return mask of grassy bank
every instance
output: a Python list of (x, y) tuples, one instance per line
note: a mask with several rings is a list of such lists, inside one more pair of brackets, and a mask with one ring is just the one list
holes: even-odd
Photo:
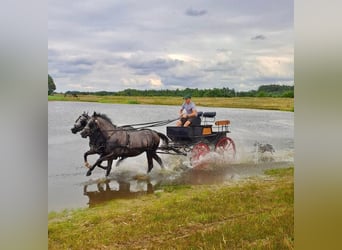
[[(193, 97), (193, 101), (199, 106), (212, 107), (241, 108), (258, 109), (278, 110), (285, 111), (294, 111), (294, 98), (283, 98), (261, 97), (238, 97), (226, 98), (204, 97)], [(152, 97), (134, 96), (107, 96), (85, 95), (80, 95), (76, 97), (68, 96), (64, 97), (64, 95), (60, 94), (56, 94), (52, 96), (48, 96), (48, 101), (77, 101), (92, 102), (107, 103), (130, 104), (142, 104), (165, 105), (180, 105), (183, 101), (181, 97), (162, 97), (156, 96)]]
[(99, 207), (67, 211), (59, 213), (50, 212), (48, 223), (49, 249), (293, 249), (294, 242), (293, 177), (293, 168), (266, 171), (266, 178), (255, 178), (230, 185), (192, 186), (165, 186), (162, 192), (155, 193), (132, 200), (114, 200)]

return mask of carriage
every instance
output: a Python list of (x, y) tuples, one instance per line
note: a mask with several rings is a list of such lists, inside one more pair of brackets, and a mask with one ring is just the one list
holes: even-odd
[[(213, 152), (217, 153), (223, 157), (224, 161), (233, 161), (236, 154), (236, 150), (234, 141), (228, 137), (230, 120), (216, 120), (216, 112), (198, 112), (197, 116), (192, 122), (191, 126), (187, 127), (166, 126), (166, 135), (149, 128), (168, 124), (178, 119), (139, 124), (128, 125), (119, 127), (113, 124), (110, 118), (105, 115), (96, 112), (91, 116), (84, 112), (75, 122), (74, 126), (71, 130), (74, 134), (79, 132), (83, 138), (89, 137), (89, 143), (90, 149), (84, 153), (84, 160), (85, 166), (89, 168), (87, 176), (91, 175), (93, 169), (97, 166), (106, 170), (106, 176), (108, 176), (111, 170), (113, 160), (117, 160), (116, 167), (126, 158), (136, 156), (146, 152), (148, 164), (148, 173), (153, 169), (153, 159), (157, 161), (161, 167), (164, 167), (162, 161), (157, 153), (182, 155), (189, 156), (191, 164), (195, 167), (208, 153)], [(94, 164), (90, 165), (87, 160), (87, 156), (93, 154), (99, 154), (100, 156)], [(107, 161), (107, 166), (100, 165), (103, 161)], [(160, 140), (165, 142), (160, 146)]]
[(231, 161), (235, 159), (236, 151), (235, 143), (231, 138), (227, 137), (227, 133), (230, 133), (230, 120), (216, 120), (216, 112), (198, 112), (196, 119), (192, 122), (191, 126), (187, 127), (167, 126), (166, 129), (166, 133), (171, 142), (167, 145), (163, 145), (159, 147), (159, 153), (170, 154), (190, 155), (190, 161), (192, 165), (196, 166), (197, 163), (210, 152), (216, 152), (226, 160)]

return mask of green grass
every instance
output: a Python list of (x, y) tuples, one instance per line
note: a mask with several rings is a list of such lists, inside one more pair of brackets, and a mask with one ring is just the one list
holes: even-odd
[(53, 212), (49, 213), (48, 230), (49, 249), (294, 249), (293, 168), (266, 171), (266, 178), (253, 178), (230, 185), (174, 186), (167, 186), (161, 187), (164, 191), (131, 200), (114, 200), (101, 206), (93, 208), (70, 210), (65, 210), (60, 213)]
[[(195, 102), (197, 106), (212, 107), (241, 108), (274, 110), (289, 111), (294, 111), (294, 98), (283, 98), (261, 97), (235, 97), (231, 98), (199, 97), (194, 97), (191, 99)], [(85, 95), (80, 95), (77, 97), (73, 97), (69, 96), (65, 97), (61, 94), (56, 94), (52, 96), (48, 96), (48, 101), (77, 101), (92, 102), (107, 103), (130, 104), (140, 104), (163, 105), (180, 105), (184, 100), (180, 97), (162, 97), (156, 96), (152, 97), (134, 96), (107, 96)]]

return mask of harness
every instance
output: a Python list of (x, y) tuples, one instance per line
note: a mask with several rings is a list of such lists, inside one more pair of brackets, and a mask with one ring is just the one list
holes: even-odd
[[(114, 146), (118, 148), (129, 149), (143, 149), (147, 150), (150, 149), (150, 146), (145, 147), (139, 147), (133, 148), (135, 147), (130, 147), (131, 143), (131, 138), (130, 131), (143, 131), (141, 130), (149, 131), (149, 132), (152, 138), (153, 136), (153, 131), (152, 131), (149, 129), (145, 129), (145, 127), (138, 128), (134, 128), (130, 125), (124, 125), (126, 126), (117, 127), (114, 129), (110, 129), (105, 131), (110, 132), (105, 137), (107, 142), (100, 145), (99, 148), (104, 148), (106, 147), (106, 143), (111, 143), (110, 140), (115, 133), (118, 132), (124, 132), (126, 138), (125, 143), (121, 144), (115, 144)], [(161, 125), (161, 123), (167, 123), (165, 122), (167, 121), (157, 121), (159, 122), (155, 122), (152, 126)], [(144, 123), (146, 124), (138, 124), (140, 125), (144, 125), (149, 123)], [(169, 120), (167, 122), (168, 124), (171, 121)], [(102, 134), (104, 133), (102, 132), (101, 132)]]
[(114, 135), (114, 133), (118, 131), (122, 131), (125, 132), (126, 137), (125, 144), (119, 144), (114, 146), (122, 148), (127, 148), (128, 150), (130, 143), (130, 134), (129, 132), (124, 130), (125, 129), (119, 129), (117, 130), (111, 130), (112, 132), (108, 135), (106, 139), (107, 141), (111, 139), (110, 138)]
[[(123, 129), (124, 130), (119, 130), (125, 132), (126, 139), (124, 144), (119, 144), (115, 145), (115, 147), (129, 149), (146, 149), (146, 150), (151, 148), (149, 146), (145, 147), (139, 147), (133, 148), (135, 147), (130, 147), (131, 143), (131, 138), (130, 131), (127, 131)], [(151, 137), (153, 136), (153, 131), (152, 131), (148, 129), (144, 130), (147, 131), (150, 133)], [(107, 140), (109, 140), (113, 135), (115, 131), (109, 136), (108, 136)]]
[(127, 131), (126, 133), (126, 144), (125, 146), (127, 149), (130, 144), (130, 135)]

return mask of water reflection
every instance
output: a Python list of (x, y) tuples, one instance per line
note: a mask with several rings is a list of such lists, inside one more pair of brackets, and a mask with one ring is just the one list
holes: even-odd
[(179, 180), (179, 182), (183, 184), (198, 185), (220, 184), (227, 180), (227, 175), (225, 172), (221, 171), (214, 171), (216, 172), (210, 171), (193, 169), (183, 174)]
[(155, 193), (156, 191), (163, 192), (164, 188), (171, 185), (201, 185), (226, 184), (249, 176), (262, 174), (264, 170), (275, 168), (283, 168), (292, 166), (292, 162), (265, 162), (261, 163), (244, 163), (225, 165), (205, 163), (195, 168), (191, 168), (175, 171), (171, 170), (167, 171), (157, 171), (153, 172), (149, 175), (137, 175), (133, 172), (127, 171), (113, 173), (109, 178), (103, 178), (83, 184), (83, 195), (88, 197), (88, 206), (93, 207), (102, 203), (117, 199), (132, 199), (146, 195)]
[[(89, 207), (93, 207), (100, 204), (111, 200), (118, 199), (131, 199), (140, 196), (154, 193), (154, 188), (152, 184), (149, 180), (143, 180), (137, 181), (141, 187), (142, 183), (146, 188), (137, 191), (131, 190), (131, 182), (123, 180), (119, 180), (115, 181), (115, 180), (106, 179), (105, 181), (100, 181), (96, 184), (97, 190), (92, 191), (88, 191), (88, 187), (94, 184), (88, 184), (84, 185), (83, 190), (83, 195), (87, 196), (89, 200), (88, 205)], [(116, 187), (111, 187), (110, 183), (114, 185)]]

